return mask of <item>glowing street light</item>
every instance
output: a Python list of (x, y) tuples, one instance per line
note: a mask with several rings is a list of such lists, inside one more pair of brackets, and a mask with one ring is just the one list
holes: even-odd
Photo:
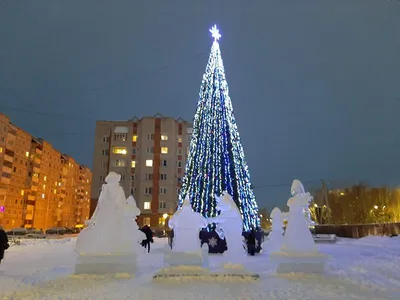
[(166, 213), (164, 213), (163, 216), (162, 216), (164, 220), (168, 218), (168, 214)]
[(378, 206), (376, 205), (375, 204), (374, 209), (378, 209)]

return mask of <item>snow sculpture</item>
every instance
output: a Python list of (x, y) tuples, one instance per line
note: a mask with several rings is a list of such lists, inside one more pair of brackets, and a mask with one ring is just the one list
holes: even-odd
[(220, 212), (219, 216), (212, 218), (208, 218), (208, 222), (217, 224), (218, 231), (222, 231), (223, 235), (226, 239), (227, 247), (228, 248), (224, 254), (232, 257), (238, 254), (244, 255), (243, 241), (242, 232), (243, 228), (243, 224), (242, 217), (238, 208), (236, 204), (231, 197), (226, 191), (222, 193), (221, 197), (216, 196), (217, 208)]
[(201, 248), (201, 243), (199, 237), (199, 233), (200, 229), (206, 227), (208, 224), (206, 219), (199, 213), (193, 211), (190, 202), (188, 198), (186, 198), (183, 203), (182, 207), (171, 217), (168, 223), (169, 227), (174, 230), (174, 237), (172, 245), (172, 250), (175, 252), (198, 252)]
[(126, 203), (124, 213), (126, 220), (128, 224), (132, 223), (132, 226), (136, 228), (138, 232), (134, 231), (139, 234), (138, 235), (136, 239), (138, 243), (140, 243), (147, 238), (143, 231), (139, 230), (139, 227), (136, 222), (137, 216), (139, 216), (141, 213), (140, 209), (138, 208), (135, 200), (133, 196), (131, 195), (126, 199)]
[(305, 219), (303, 210), (305, 206), (308, 206), (309, 201), (310, 197), (311, 197), (309, 193), (306, 193), (302, 184), (299, 180), (294, 180), (291, 189), (293, 197), (290, 198), (287, 203), (289, 210), (288, 223), (285, 234), (283, 247), (282, 250), (289, 252), (313, 252), (317, 251), (317, 249), (312, 236)]
[(169, 227), (174, 230), (174, 237), (172, 243), (172, 251), (165, 256), (165, 261), (171, 266), (204, 266), (208, 260), (208, 247), (206, 254), (201, 247), (201, 242), (199, 238), (199, 233), (200, 229), (206, 227), (208, 224), (205, 218), (199, 213), (193, 211), (188, 197), (186, 197), (181, 208), (175, 212), (175, 213), (170, 219), (168, 223)]
[(272, 220), (272, 229), (268, 236), (267, 242), (263, 243), (262, 249), (268, 250), (268, 252), (274, 252), (278, 251), (282, 247), (283, 241), (283, 232), (284, 234), (283, 225), (283, 215), (278, 207), (275, 207), (272, 211), (270, 215), (270, 217)]
[(78, 236), (76, 243), (75, 249), (79, 256), (77, 260), (75, 273), (94, 273), (98, 274), (103, 273), (133, 272), (136, 268), (136, 253), (141, 250), (140, 244), (138, 242), (142, 237), (137, 225), (133, 218), (140, 214), (140, 210), (136, 206), (134, 199), (130, 199), (128, 204), (123, 190), (119, 183), (121, 175), (111, 171), (105, 179), (106, 184), (103, 184), (102, 189), (95, 212), (92, 217), (87, 223), (88, 227), (82, 230)]
[(291, 193), (292, 197), (296, 196), (297, 195), (307, 195), (306, 198), (306, 202), (302, 209), (304, 217), (306, 220), (306, 222), (309, 227), (314, 227), (316, 223), (312, 220), (311, 215), (309, 208), (311, 202), (313, 198), (309, 193), (306, 193), (304, 188), (302, 184), (299, 180), (294, 180), (291, 189)]
[(288, 200), (287, 204), (289, 208), (288, 222), (280, 251), (271, 254), (271, 260), (275, 260), (279, 262), (277, 271), (280, 273), (296, 272), (311, 273), (318, 273), (323, 272), (326, 256), (318, 252), (318, 249), (315, 244), (311, 233), (304, 217), (303, 209), (309, 202), (310, 194), (305, 192), (304, 188), (299, 180), (294, 180), (291, 189), (293, 197)]

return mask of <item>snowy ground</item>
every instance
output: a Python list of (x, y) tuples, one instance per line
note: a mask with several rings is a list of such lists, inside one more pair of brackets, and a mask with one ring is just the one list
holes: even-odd
[[(5, 259), (0, 266), (0, 299), (164, 299), (279, 299), (286, 300), (303, 299), (339, 299), (343, 300), (362, 299), (400, 299), (400, 238), (369, 237), (358, 240), (340, 240), (335, 244), (320, 245), (321, 251), (332, 256), (324, 276), (298, 274), (286, 275), (276, 275), (272, 269), (266, 253), (253, 257), (244, 257), (242, 262), (249, 271), (260, 273), (261, 279), (257, 282), (183, 282), (155, 283), (151, 281), (153, 275), (163, 264), (161, 252), (141, 255), (139, 261), (139, 269), (135, 277), (117, 276), (108, 277), (80, 276), (73, 276), (75, 256), (73, 249), (75, 239), (25, 241), (19, 246), (13, 246), (6, 253)], [(210, 256), (210, 264), (215, 268), (221, 263), (221, 255)], [(155, 240), (154, 248), (163, 248), (167, 240)]]

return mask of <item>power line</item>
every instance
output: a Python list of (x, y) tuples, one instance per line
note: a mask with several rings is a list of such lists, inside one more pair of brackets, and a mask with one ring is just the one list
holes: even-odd
[[(273, 184), (255, 185), (254, 184), (253, 189), (267, 188), (284, 187), (289, 187), (293, 184), (289, 183), (282, 183), (278, 184)], [(321, 179), (302, 181), (300, 181), (304, 184), (309, 184), (318, 182), (319, 184), (321, 181)]]

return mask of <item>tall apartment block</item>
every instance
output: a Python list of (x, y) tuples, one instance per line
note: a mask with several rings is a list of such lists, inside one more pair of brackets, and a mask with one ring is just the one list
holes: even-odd
[(53, 227), (74, 227), (83, 225), (85, 220), (89, 219), (90, 207), (90, 200), (91, 172), (88, 168), (78, 164), (74, 159), (57, 151), (52, 145), (42, 139), (38, 139), (11, 123), (8, 117), (0, 113), (0, 168), (1, 172), (0, 183), (0, 224), (6, 229), (18, 228), (22, 227), (26, 228), (47, 229)]
[(175, 119), (157, 114), (152, 117), (136, 118), (126, 121), (97, 121), (96, 126), (93, 169), (92, 199), (94, 208), (97, 202), (101, 187), (107, 174), (111, 171), (121, 174), (121, 184), (127, 197), (133, 195), (142, 213), (138, 220), (140, 226), (147, 224), (155, 228), (164, 226), (166, 218), (175, 212), (178, 198), (178, 193), (183, 175), (192, 129), (191, 123), (181, 119)]

